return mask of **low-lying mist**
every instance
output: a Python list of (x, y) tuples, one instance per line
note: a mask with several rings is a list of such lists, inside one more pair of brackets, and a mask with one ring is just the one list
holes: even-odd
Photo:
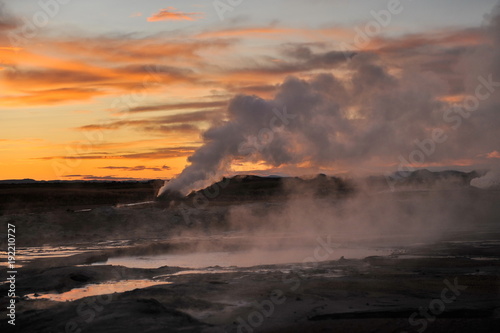
[(439, 239), (451, 232), (458, 232), (464, 228), (490, 221), (494, 212), (494, 206), (482, 193), (478, 196), (475, 190), (395, 192), (375, 193), (359, 192), (345, 199), (333, 202), (327, 198), (315, 198), (311, 195), (306, 194), (307, 189), (297, 190), (290, 199), (280, 207), (269, 209), (265, 214), (250, 206), (236, 206), (231, 208), (229, 218), (231, 225), (250, 234), (289, 233), (306, 236), (327, 234), (334, 238), (349, 241), (382, 238), (390, 242), (398, 236), (407, 236), (416, 242), (433, 241)]
[[(424, 188), (419, 187), (393, 191), (388, 190), (382, 191), (371, 188), (361, 181), (356, 183), (355, 190), (344, 196), (318, 195), (318, 188), (302, 186), (298, 183), (284, 181), (285, 200), (269, 200), (232, 204), (227, 207), (221, 234), (204, 227), (185, 230), (180, 234), (184, 237), (210, 237), (196, 246), (196, 251), (205, 252), (226, 250), (241, 251), (241, 262), (256, 261), (248, 256), (271, 257), (275, 255), (278, 262), (299, 262), (311, 260), (320, 248), (328, 257), (321, 256), (322, 259), (335, 260), (342, 256), (349, 258), (341, 249), (398, 248), (428, 244), (443, 241), (471, 241), (488, 238), (489, 234), (500, 232), (500, 209), (497, 204), (500, 198), (500, 192), (479, 189), (467, 186), (463, 187), (451, 186), (447, 188), (441, 184)], [(215, 204), (205, 208), (203, 216), (209, 216), (211, 210), (221, 208)], [(194, 224), (204, 226), (202, 220)]]

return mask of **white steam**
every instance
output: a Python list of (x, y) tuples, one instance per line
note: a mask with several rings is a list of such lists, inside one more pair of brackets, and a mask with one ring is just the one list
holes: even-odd
[(500, 172), (498, 171), (489, 171), (483, 176), (478, 178), (472, 179), (470, 185), (479, 188), (483, 189), (500, 188)]
[[(165, 184), (158, 194), (170, 191), (186, 194), (209, 184), (228, 171), (234, 159), (265, 163), (273, 167), (306, 165), (317, 168), (354, 165), (358, 168), (369, 168), (376, 164), (397, 165), (401, 156), (408, 158), (410, 153), (422, 146), (426, 154), (421, 167), (433, 163), (442, 164), (446, 161), (473, 159), (478, 155), (497, 150), (500, 145), (498, 106), (500, 94), (494, 92), (486, 99), (482, 99), (474, 112), (465, 116), (459, 113), (459, 109), (448, 115), (452, 105), (440, 98), (444, 95), (474, 96), (478, 86), (478, 77), (493, 81), (487, 89), (495, 89), (500, 81), (500, 67), (497, 59), (500, 54), (500, 15), (497, 6), (486, 28), (474, 32), (483, 35), (488, 43), (468, 46), (467, 50), (457, 48), (444, 53), (434, 48), (433, 58), (442, 59), (439, 66), (419, 49), (380, 52), (376, 54), (364, 52), (359, 53), (350, 60), (337, 61), (334, 66), (347, 74), (340, 77), (329, 73), (319, 74), (307, 80), (291, 76), (281, 83), (273, 100), (265, 100), (256, 96), (237, 96), (231, 100), (227, 109), (227, 121), (212, 127), (203, 134), (204, 145), (188, 159), (190, 163), (177, 178)], [(444, 141), (429, 148), (429, 142), (436, 127), (443, 132)], [(454, 58), (449, 67), (440, 67), (444, 63), (448, 64), (451, 54)], [(399, 68), (391, 67), (386, 64), (395, 64)]]

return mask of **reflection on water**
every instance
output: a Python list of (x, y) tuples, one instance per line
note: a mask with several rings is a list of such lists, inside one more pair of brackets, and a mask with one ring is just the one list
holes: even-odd
[(379, 255), (390, 255), (391, 249), (344, 248), (336, 248), (331, 254), (324, 252), (317, 259), (314, 255), (314, 249), (308, 248), (296, 248), (294, 249), (272, 250), (261, 250), (226, 252), (201, 252), (181, 254), (168, 254), (145, 256), (146, 255), (137, 256), (115, 257), (110, 258), (105, 262), (96, 264), (118, 265), (133, 268), (156, 268), (164, 266), (179, 267), (187, 267), (196, 269), (210, 267), (249, 267), (262, 265), (285, 264), (336, 260), (342, 257), (346, 259), (361, 259), (368, 256)]
[(470, 257), (470, 259), (480, 261), (485, 261), (496, 260), (500, 260), (500, 258), (488, 257)]
[[(22, 262), (27, 261), (44, 258), (51, 258), (66, 257), (87, 252), (98, 251), (110, 248), (122, 248), (130, 245), (131, 241), (127, 240), (111, 240), (109, 241), (104, 241), (95, 243), (79, 244), (68, 246), (53, 246), (49, 245), (29, 247), (16, 247), (16, 267), (22, 267)], [(8, 262), (6, 261), (7, 255), (7, 251), (0, 251), (0, 266), (8, 266)]]
[(233, 270), (229, 269), (205, 269), (203, 270), (187, 270), (181, 271), (171, 274), (167, 274), (163, 275), (155, 276), (152, 278), (155, 279), (166, 278), (174, 276), (190, 275), (203, 274), (220, 274), (233, 272)]
[(81, 288), (76, 288), (61, 294), (29, 294), (25, 296), (29, 299), (44, 299), (61, 302), (72, 301), (86, 297), (125, 292), (136, 289), (145, 288), (157, 285), (170, 284), (170, 282), (147, 280), (125, 280), (123, 281), (115, 281), (97, 284), (91, 284)]

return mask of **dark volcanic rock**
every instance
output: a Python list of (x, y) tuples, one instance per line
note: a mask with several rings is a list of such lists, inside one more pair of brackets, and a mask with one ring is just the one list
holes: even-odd
[(342, 195), (352, 192), (354, 188), (350, 183), (340, 178), (320, 174), (313, 178), (308, 179), (304, 179), (297, 177), (264, 177), (252, 175), (240, 175), (230, 178), (225, 178), (218, 182), (204, 189), (190, 193), (186, 198), (191, 200), (197, 196), (201, 195), (212, 201), (232, 202), (247, 201), (254, 201), (276, 199), (285, 199), (292, 192), (296, 190), (307, 189), (315, 196)]

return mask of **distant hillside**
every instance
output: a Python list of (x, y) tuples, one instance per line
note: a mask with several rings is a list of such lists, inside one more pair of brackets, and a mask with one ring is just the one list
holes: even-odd
[[(309, 196), (339, 198), (347, 196), (359, 189), (366, 184), (373, 190), (444, 189), (470, 187), (471, 180), (482, 175), (476, 172), (445, 171), (434, 172), (424, 169), (411, 172), (398, 172), (388, 176), (378, 176), (356, 181), (320, 174), (312, 178), (287, 177), (271, 176), (265, 177), (250, 175), (240, 175), (224, 179), (204, 189), (192, 193), (185, 197), (172, 193), (165, 193), (159, 198), (160, 202), (192, 200), (198, 195), (217, 203), (228, 204), (235, 202), (270, 201), (284, 200), (291, 195), (307, 194)], [(7, 211), (66, 209), (75, 210), (83, 207), (87, 208), (92, 206), (113, 205), (155, 200), (155, 195), (163, 184), (162, 180), (140, 181), (37, 181), (30, 179), (0, 181), (0, 213)]]
[(43, 181), (23, 180), (18, 182), (4, 181), (0, 183), (0, 213), (8, 211), (17, 211), (50, 210), (59, 208), (72, 210), (81, 208), (83, 205), (87, 208), (91, 206), (112, 205), (153, 200), (156, 192), (163, 182), (159, 180), (153, 180), (146, 182), (132, 182), (128, 181), (122, 182), (117, 181), (109, 182), (79, 181), (47, 182)]
[(265, 177), (250, 175), (240, 175), (230, 178), (225, 178), (204, 189), (193, 192), (184, 198), (177, 193), (166, 192), (159, 199), (160, 201), (183, 200), (191, 200), (198, 195), (202, 195), (211, 201), (220, 202), (271, 200), (280, 200), (285, 198), (291, 193), (297, 194), (304, 192), (318, 197), (335, 196), (340, 197), (348, 195), (367, 184), (369, 188), (376, 190), (443, 189), (470, 187), (471, 180), (480, 176), (477, 172), (464, 172), (451, 170), (435, 172), (424, 169), (410, 172), (397, 172), (389, 176), (377, 176), (360, 179), (356, 181), (320, 174), (313, 178), (304, 179), (297, 177)]
[[(212, 201), (224, 202), (270, 200), (279, 200), (284, 198), (292, 192), (297, 193), (305, 191), (319, 197), (337, 195), (342, 196), (354, 191), (354, 185), (340, 178), (320, 174), (313, 178), (306, 179), (302, 179), (298, 177), (265, 177), (250, 175), (240, 175), (229, 178), (225, 178), (204, 189), (190, 193), (185, 199), (190, 200), (198, 195), (202, 195)], [(168, 192), (159, 197), (160, 201), (183, 200), (178, 194)]]
[(406, 189), (410, 188), (417, 189), (429, 189), (469, 187), (471, 180), (482, 175), (475, 171), (469, 172), (464, 172), (452, 170), (433, 172), (426, 169), (421, 169), (411, 172), (397, 172), (388, 176), (381, 176), (371, 177), (367, 180), (369, 185), (377, 187), (388, 187), (391, 189)]
[(22, 184), (33, 183), (37, 183), (37, 181), (32, 179), (9, 179), (5, 180), (0, 180), (0, 184)]
[(147, 183), (152, 180), (110, 180), (106, 179), (92, 180), (45, 180), (23, 179), (7, 179), (5, 180), (0, 180), (0, 184), (35, 184), (37, 183), (42, 184), (65, 183), (69, 184), (72, 183)]

